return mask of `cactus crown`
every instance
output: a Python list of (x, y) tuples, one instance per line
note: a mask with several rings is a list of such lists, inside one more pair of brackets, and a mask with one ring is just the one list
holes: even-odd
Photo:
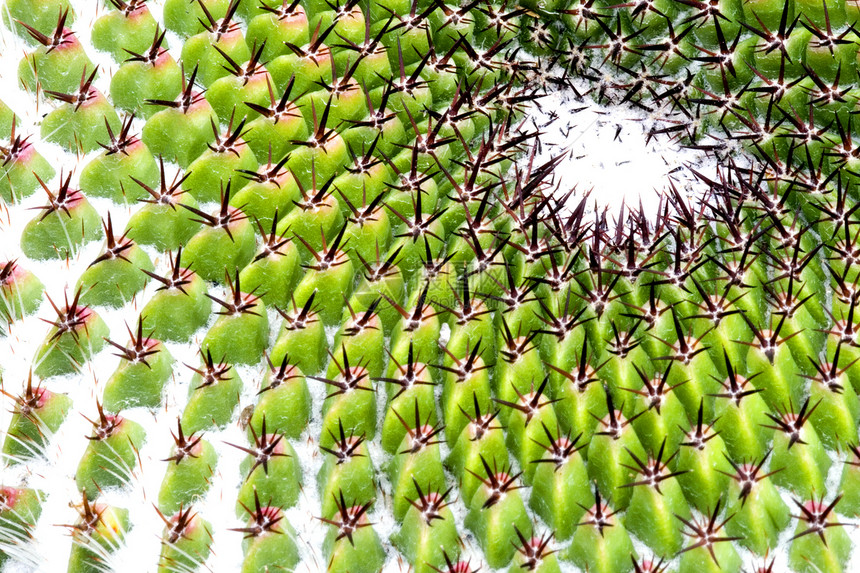
[(169, 186), (167, 183), (163, 157), (159, 155), (160, 179), (160, 185), (157, 190), (152, 188), (145, 183), (132, 176), (129, 177), (150, 195), (152, 199), (142, 199), (142, 201), (152, 204), (169, 206), (175, 211), (177, 198), (186, 192), (181, 187), (182, 183), (190, 176), (191, 172), (187, 170), (181, 177), (178, 172)]
[(86, 491), (82, 491), (82, 503), (76, 507), (79, 517), (78, 521), (74, 524), (66, 524), (64, 527), (70, 528), (75, 536), (86, 538), (93, 534), (102, 520), (102, 515), (105, 510), (104, 506), (95, 502), (89, 502)]
[(121, 153), (128, 156), (127, 148), (141, 140), (135, 135), (131, 134), (132, 123), (135, 117), (133, 113), (124, 117), (121, 125), (121, 129), (118, 135), (115, 135), (106, 117), (105, 118), (105, 125), (110, 139), (110, 143), (106, 145), (99, 142), (99, 145), (106, 150), (106, 155)]
[(356, 314), (351, 305), (347, 300), (345, 303), (350, 314), (350, 318), (343, 324), (343, 335), (349, 337), (355, 337), (368, 330), (379, 330), (379, 322), (377, 318), (376, 311), (382, 299), (377, 297), (362, 314)]
[(488, 369), (491, 365), (484, 364), (481, 355), (481, 345), (482, 339), (479, 339), (474, 348), (470, 350), (465, 360), (458, 358), (446, 346), (441, 348), (453, 362), (453, 366), (447, 366), (443, 364), (434, 365), (434, 367), (454, 375), (457, 383), (462, 383), (480, 371)]
[(703, 401), (700, 401), (700, 405), (698, 411), (696, 424), (689, 431), (685, 432), (685, 441), (681, 443), (682, 446), (689, 447), (698, 450), (704, 450), (708, 442), (718, 436), (719, 432), (713, 431), (713, 424), (704, 425), (703, 420)]
[(102, 220), (102, 224), (106, 238), (106, 247), (104, 252), (90, 263), (91, 267), (103, 261), (114, 259), (120, 259), (130, 264), (132, 262), (125, 256), (124, 252), (130, 249), (134, 244), (131, 239), (128, 239), (125, 233), (118, 238), (114, 235), (111, 216), (108, 212), (107, 221)]
[(34, 173), (40, 185), (48, 196), (48, 204), (37, 208), (43, 211), (40, 220), (44, 220), (49, 214), (61, 211), (71, 218), (69, 209), (80, 201), (83, 196), (79, 190), (71, 189), (70, 185), (72, 173), (70, 171), (64, 180), (61, 172), (60, 177), (60, 185), (56, 195), (52, 193), (38, 175)]
[(211, 14), (203, 0), (197, 0), (200, 7), (204, 13), (206, 21), (199, 20), (200, 24), (204, 26), (209, 33), (213, 35), (212, 43), (219, 41), (223, 35), (240, 31), (239, 23), (232, 21), (237, 9), (242, 0), (231, 0), (224, 17), (220, 20), (216, 20)]
[(677, 471), (673, 472), (667, 471), (672, 460), (678, 455), (679, 451), (672, 454), (664, 463), (663, 458), (665, 451), (666, 439), (665, 436), (656, 457), (649, 456), (647, 462), (643, 461), (630, 450), (625, 448), (627, 452), (636, 464), (636, 467), (623, 464), (623, 466), (636, 472), (641, 476), (640, 480), (625, 484), (620, 487), (633, 487), (644, 485), (654, 488), (658, 493), (662, 495), (660, 488), (662, 482), (686, 473), (688, 470)]
[(163, 47), (166, 31), (160, 29), (160, 26), (156, 26), (156, 30), (151, 44), (147, 51), (143, 53), (137, 53), (124, 48), (129, 55), (125, 62), (141, 62), (154, 66), (158, 60), (162, 55), (167, 53), (167, 49)]
[(396, 378), (386, 377), (373, 378), (373, 380), (382, 382), (396, 386), (398, 389), (392, 399), (395, 399), (411, 388), (417, 385), (433, 385), (433, 382), (425, 379), (426, 370), (426, 366), (422, 363), (417, 362), (414, 352), (413, 344), (410, 340), (406, 364), (402, 364), (388, 351), (390, 359), (395, 364), (400, 375)]
[(667, 570), (669, 565), (665, 563), (663, 557), (656, 561), (644, 558), (640, 561), (635, 559), (632, 555), (631, 558), (635, 573), (665, 573)]
[(70, 303), (68, 299), (68, 293), (64, 292), (65, 305), (62, 309), (58, 308), (51, 298), (46, 296), (57, 315), (57, 319), (53, 321), (45, 319), (40, 319), (55, 327), (55, 331), (50, 339), (53, 341), (66, 333), (70, 333), (77, 341), (78, 337), (78, 328), (86, 325), (86, 320), (91, 314), (90, 309), (85, 306), (79, 305), (79, 299), (81, 292), (80, 287), (75, 293), (75, 295)]
[(258, 394), (274, 389), (290, 380), (302, 378), (297, 367), (289, 363), (289, 355), (284, 356), (279, 366), (275, 366), (272, 362), (267, 352), (265, 356), (269, 368), (270, 378), (269, 386), (262, 387)]
[(758, 372), (747, 378), (737, 375), (733, 366), (725, 350), (724, 351), (724, 358), (727, 370), (727, 379), (724, 381), (719, 381), (725, 392), (714, 394), (715, 397), (726, 398), (733, 402), (736, 406), (740, 406), (743, 399), (747, 397), (758, 393), (764, 390), (756, 388), (748, 389), (747, 388), (751, 381), (762, 373)]
[(225, 269), (225, 277), (231, 296), (230, 300), (224, 300), (206, 293), (206, 296), (223, 307), (223, 310), (217, 312), (217, 314), (226, 316), (248, 314), (256, 316), (260, 316), (256, 309), (260, 297), (255, 295), (256, 288), (248, 293), (244, 293), (241, 289), (239, 268), (235, 269), (235, 280), (231, 279), (229, 274)]
[(146, 8), (146, 0), (110, 0), (110, 3), (127, 17), (134, 13), (136, 11), (142, 10)]
[(162, 541), (164, 543), (171, 544), (175, 544), (181, 539), (187, 536), (189, 528), (197, 517), (197, 513), (192, 513), (193, 507), (190, 506), (186, 508), (181, 507), (176, 514), (169, 518), (164, 515), (160, 510), (156, 509), (160, 517), (166, 526), (166, 534)]
[(319, 321), (317, 313), (313, 308), (313, 303), (317, 292), (316, 288), (308, 298), (300, 309), (296, 306), (294, 298), (292, 299), (293, 311), (289, 312), (277, 307), (274, 308), (285, 321), (284, 326), (287, 330), (300, 330), (305, 328), (314, 323)]
[(572, 439), (569, 434), (563, 434), (557, 424), (556, 431), (557, 437), (553, 436), (546, 424), (541, 422), (542, 428), (547, 438), (547, 444), (533, 440), (547, 452), (547, 457), (529, 461), (534, 464), (546, 463), (550, 463), (554, 465), (556, 470), (562, 467), (569, 458), (587, 446), (585, 443), (577, 445), (582, 436), (582, 432)]
[(724, 453), (724, 455), (735, 470), (735, 474), (730, 474), (720, 471), (736, 481), (740, 488), (739, 498), (742, 502), (742, 507), (756, 483), (765, 479), (783, 470), (784, 468), (777, 469), (768, 473), (762, 473), (762, 469), (772, 451), (772, 449), (765, 454), (760, 462), (756, 463), (754, 460), (748, 463), (737, 464), (733, 461)]
[(518, 398), (518, 402), (512, 402), (496, 398), (492, 398), (495, 402), (508, 407), (525, 415), (525, 427), (529, 424), (532, 419), (541, 409), (558, 401), (557, 399), (541, 401), (544, 392), (549, 380), (547, 375), (535, 391), (533, 380), (531, 384), (531, 391), (527, 394), (522, 394), (512, 381), (511, 386)]
[(32, 420), (34, 422), (38, 422), (38, 417), (33, 415), (33, 411), (41, 407), (44, 394), (47, 390), (42, 388), (41, 384), (37, 384), (34, 388), (32, 378), (32, 371), (30, 369), (24, 391), (19, 395), (13, 395), (0, 387), (0, 394), (9, 397), (16, 403), (13, 412)]
[(55, 99), (74, 106), (75, 112), (85, 103), (98, 97), (100, 92), (92, 85), (98, 72), (98, 67), (94, 68), (88, 77), (86, 67), (84, 67), (78, 89), (75, 93), (68, 94), (57, 91), (47, 90), (43, 92)]
[(222, 182), (222, 187), (220, 193), (220, 208), (216, 213), (212, 214), (206, 213), (194, 207), (181, 203), (181, 206), (198, 216), (194, 221), (215, 229), (223, 229), (230, 239), (234, 241), (233, 232), (230, 225), (246, 220), (248, 217), (244, 212), (230, 205), (230, 189), (232, 180), (228, 180), (225, 190)]

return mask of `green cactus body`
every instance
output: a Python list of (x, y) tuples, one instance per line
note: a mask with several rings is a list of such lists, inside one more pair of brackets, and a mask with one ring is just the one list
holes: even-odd
[(196, 370), (189, 385), (189, 399), (181, 418), (182, 426), (186, 432), (191, 433), (216, 428), (222, 428), (229, 423), (238, 404), (243, 384), (238, 374), (233, 367), (223, 363), (217, 364), (213, 362), (210, 354), (206, 358), (206, 363), (203, 368)]
[(109, 329), (100, 316), (94, 311), (86, 307), (78, 307), (76, 300), (72, 305), (67, 307), (59, 316), (61, 323), (71, 321), (73, 326), (52, 327), (33, 359), (34, 373), (41, 378), (71, 374), (79, 371), (87, 361), (101, 350), (105, 344), (104, 337), (109, 336)]
[(42, 512), (42, 504), (46, 496), (42, 492), (29, 488), (22, 488), (6, 486), (0, 486), (0, 533), (4, 540), (4, 551), (0, 552), (0, 566), (14, 559), (15, 551), (29, 541), (31, 537)]
[[(431, 573), (436, 569), (446, 565), (445, 559), (456, 560), (459, 553), (459, 538), (451, 510), (444, 506), (444, 498), (436, 492), (428, 492), (426, 500), (420, 498), (424, 496), (423, 492), (415, 501), (417, 506), (409, 506), (399, 531), (392, 536), (392, 541), (412, 566), (415, 573)], [(443, 506), (436, 510), (439, 505)]]
[(84, 244), (103, 238), (99, 214), (80, 191), (73, 190), (65, 192), (61, 189), (61, 194), (44, 209), (42, 214), (28, 222), (21, 234), (20, 244), (25, 255), (34, 260), (63, 259), (74, 256)]
[(158, 573), (169, 573), (177, 570), (195, 571), (206, 561), (212, 550), (212, 525), (196, 513), (190, 513), (194, 510), (189, 507), (164, 520), (167, 524), (162, 540), (162, 547), (158, 563)]
[(311, 398), (305, 378), (298, 367), (288, 364), (286, 357), (280, 365), (268, 369), (262, 381), (258, 399), (248, 426), (259, 434), (262, 430), (262, 423), (265, 419), (270, 427), (275, 428), (287, 438), (297, 439), (306, 427), (311, 415)]
[(120, 308), (132, 301), (137, 294), (144, 289), (150, 277), (144, 271), (154, 272), (154, 266), (145, 251), (126, 239), (121, 238), (116, 243), (110, 229), (110, 236), (106, 249), (80, 276), (76, 288), (81, 290), (81, 302), (90, 306)]
[[(184, 169), (206, 150), (208, 145), (216, 140), (212, 128), (212, 123), (218, 124), (218, 118), (211, 106), (201, 94), (189, 91), (189, 99), (180, 106), (168, 107), (153, 114), (147, 121), (142, 130), (142, 139), (153, 154), (164, 157), (166, 160), (175, 162)], [(189, 83), (189, 88), (194, 84)]]
[(110, 141), (110, 130), (117, 134), (121, 127), (120, 120), (113, 106), (100, 91), (84, 83), (81, 87), (81, 93), (73, 96), (74, 100), (65, 102), (45, 116), (41, 124), (40, 131), (42, 139), (58, 144), (69, 151), (87, 153), (100, 148), (99, 144)]
[(593, 497), (589, 487), (589, 480), (585, 464), (578, 450), (572, 449), (575, 444), (565, 437), (555, 441), (544, 456), (530, 463), (537, 466), (534, 473), (529, 503), (529, 507), (548, 524), (559, 541), (565, 541), (571, 538)]
[(40, 306), (45, 288), (42, 282), (30, 271), (13, 261), (9, 261), (0, 270), (0, 318), (7, 322), (13, 322), (35, 312)]
[(87, 55), (82, 44), (70, 30), (64, 28), (61, 33), (61, 42), (56, 48), (49, 51), (46, 46), (39, 46), (34, 50), (23, 57), (18, 66), (18, 80), (30, 93), (35, 93), (38, 86), (46, 90), (63, 93), (72, 93), (79, 86), (82, 77), (92, 72), (96, 68)]
[(316, 477), (320, 492), (322, 515), (328, 518), (334, 518), (338, 512), (338, 506), (340, 495), (358, 505), (372, 504), (376, 498), (376, 475), (367, 446), (362, 436), (351, 434), (335, 435), (333, 447), (327, 451), (325, 459)]
[(164, 278), (165, 283), (153, 296), (141, 311), (141, 317), (145, 318), (147, 326), (151, 331), (154, 338), (167, 341), (184, 341), (190, 339), (195, 332), (205, 325), (209, 319), (213, 303), (207, 296), (206, 282), (198, 275), (189, 269), (176, 267), (174, 276)]
[(263, 510), (268, 521), (274, 521), (275, 525), (262, 532), (257, 532), (258, 524), (252, 518), (247, 527), (252, 530), (243, 541), (243, 550), (244, 558), (241, 573), (266, 573), (273, 570), (282, 571), (293, 571), (300, 562), (300, 556), (297, 544), (297, 535), (291, 524), (284, 519), (283, 512), (276, 508), (267, 505)]
[(133, 342), (130, 348), (122, 347), (120, 356), (123, 360), (105, 384), (102, 400), (103, 406), (108, 412), (118, 412), (125, 409), (140, 407), (155, 409), (161, 406), (164, 387), (172, 377), (174, 360), (162, 342), (151, 338), (142, 338)]
[(166, 459), (168, 465), (159, 490), (158, 499), (158, 507), (161, 512), (167, 515), (173, 515), (184, 507), (189, 507), (204, 496), (209, 489), (217, 463), (218, 457), (216, 450), (208, 441), (200, 439), (196, 441), (189, 435), (189, 441), (181, 441), (171, 450), (171, 457)]
[(121, 204), (126, 203), (131, 204), (141, 199), (149, 197), (145, 191), (134, 183), (133, 179), (139, 180), (151, 187), (155, 187), (159, 181), (159, 168), (154, 158), (145, 145), (140, 140), (132, 139), (127, 144), (105, 151), (86, 165), (80, 174), (80, 188), (87, 196), (109, 198), (115, 203)]
[(388, 476), (392, 485), (393, 513), (395, 519), (402, 520), (411, 506), (410, 501), (418, 496), (418, 490), (442, 489), (446, 483), (440, 450), (438, 443), (433, 441), (435, 427), (425, 425), (405, 436), (398, 451), (391, 460), (387, 469)]
[(158, 24), (149, 9), (144, 5), (138, 5), (132, 8), (120, 10), (112, 10), (99, 17), (92, 25), (91, 39), (94, 47), (99, 50), (108, 52), (116, 62), (122, 62), (129, 56), (128, 52), (143, 53), (149, 46), (152, 39), (157, 33)]
[(137, 450), (144, 444), (145, 432), (142, 426), (135, 422), (117, 415), (105, 415), (99, 408), (99, 421), (94, 421), (94, 434), (79, 462), (75, 477), (78, 489), (86, 494), (88, 498), (95, 499), (103, 489), (115, 487), (122, 487), (128, 484), (138, 461)]
[(124, 545), (124, 537), (130, 528), (131, 522), (129, 510), (101, 504), (93, 504), (91, 512), (98, 516), (95, 525), (85, 522), (90, 516), (82, 515), (82, 520), (73, 530), (72, 536), (73, 540), (68, 566), (68, 573), (97, 573), (103, 569), (105, 562), (110, 562), (111, 555)]
[(148, 51), (139, 58), (133, 56), (125, 60), (111, 78), (110, 95), (117, 108), (133, 113), (147, 120), (160, 110), (155, 106), (146, 103), (151, 100), (172, 101), (182, 92), (183, 76), (181, 67), (165, 49), (159, 46), (153, 51)]
[(72, 405), (71, 399), (64, 394), (55, 393), (40, 386), (33, 388), (31, 377), (22, 395), (18, 397), (7, 429), (2, 451), (3, 455), (11, 464), (20, 463), (32, 458), (41, 456), (51, 437), (60, 427)]
[[(240, 470), (245, 479), (240, 488), (237, 500), (237, 514), (241, 515), (243, 507), (253, 507), (255, 495), (275, 507), (288, 508), (294, 506), (298, 501), (302, 480), (301, 469), (294, 448), (279, 434), (262, 434), (258, 437), (257, 450), (244, 459), (240, 466)], [(274, 449), (265, 454), (268, 458), (264, 463), (260, 445), (264, 439), (270, 444), (274, 443)]]
[(0, 168), (0, 197), (8, 203), (16, 203), (32, 195), (40, 187), (39, 178), (45, 183), (55, 176), (55, 171), (47, 159), (38, 152), (33, 145), (19, 138), (11, 140), (12, 146), (4, 155), (4, 160)]
[[(528, 517), (522, 497), (517, 489), (510, 489), (516, 478), (505, 473), (492, 475), (472, 496), (465, 522), (466, 527), (472, 531), (483, 551), (488, 564), (491, 568), (499, 568), (511, 562), (516, 551), (515, 547), (516, 531), (527, 537), (531, 535), (532, 525)], [(495, 486), (506, 484), (499, 492)]]
[(200, 2), (189, 2), (185, 0), (165, 0), (163, 16), (166, 28), (185, 38), (205, 31), (204, 23), (207, 22), (207, 17), (201, 5), (205, 5), (206, 9), (213, 18), (220, 19), (226, 15), (231, 0), (204, 0)]

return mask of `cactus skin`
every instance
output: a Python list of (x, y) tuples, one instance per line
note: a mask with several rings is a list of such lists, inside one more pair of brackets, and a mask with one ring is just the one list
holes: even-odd
[(149, 47), (152, 37), (157, 34), (158, 24), (149, 9), (144, 5), (137, 5), (130, 13), (127, 9), (119, 10), (112, 10), (101, 16), (93, 23), (91, 35), (92, 44), (97, 49), (109, 53), (115, 62), (122, 62), (129, 56), (128, 52), (143, 53)]
[(13, 132), (9, 133), (10, 139), (10, 147), (3, 155), (3, 162), (0, 166), (0, 197), (8, 203), (16, 203), (32, 195), (40, 186), (39, 180), (46, 182), (53, 178), (55, 171), (49, 161), (37, 151), (33, 145)]
[(77, 287), (81, 294), (80, 301), (86, 305), (120, 308), (132, 300), (136, 294), (144, 289), (149, 278), (147, 273), (155, 269), (147, 253), (125, 237), (115, 237), (110, 216), (108, 214), (108, 220), (103, 226), (107, 239), (104, 252), (97, 257), (79, 277)]
[(18, 545), (22, 545), (28, 541), (41, 515), (43, 502), (46, 497), (44, 493), (30, 488), (5, 486), (0, 486), (0, 533), (4, 537), (4, 550), (0, 552), (0, 567), (14, 559), (14, 551)]
[[(295, 450), (281, 434), (273, 433), (268, 434), (262, 433), (258, 436), (254, 436), (255, 443), (249, 448), (240, 447), (249, 454), (240, 465), (240, 472), (245, 478), (239, 490), (236, 510), (238, 515), (242, 514), (243, 507), (250, 507), (253, 503), (256, 495), (277, 507), (286, 508), (294, 506), (298, 501), (302, 479), (302, 474)], [(264, 424), (261, 431), (267, 431)]]
[[(111, 554), (123, 546), (125, 535), (130, 527), (130, 512), (126, 509), (95, 503), (88, 507), (86, 496), (83, 502), (86, 508), (82, 514), (79, 523), (73, 526), (73, 543), (69, 561), (68, 572), (73, 573), (97, 573), (103, 569), (105, 561), (109, 561)], [(95, 526), (91, 523), (95, 519)]]
[(498, 568), (510, 563), (515, 553), (516, 530), (527, 536), (531, 535), (532, 526), (519, 491), (511, 488), (517, 478), (506, 473), (494, 473), (486, 467), (489, 476), (471, 498), (465, 524), (475, 535), (483, 551), (488, 564), (491, 568)]
[(91, 75), (86, 83), (82, 83), (79, 94), (74, 95), (72, 100), (63, 97), (64, 103), (43, 118), (40, 130), (43, 139), (60, 145), (69, 151), (87, 153), (101, 148), (99, 144), (110, 140), (110, 131), (117, 132), (121, 129), (120, 120), (114, 107), (99, 90), (89, 85), (95, 75)]
[(161, 484), (158, 497), (158, 508), (163, 514), (172, 515), (178, 512), (184, 507), (189, 507), (207, 493), (217, 463), (218, 455), (212, 444), (198, 436), (191, 435), (185, 436), (180, 422), (178, 424), (178, 433), (170, 432), (176, 442), (171, 451), (171, 456), (163, 460), (169, 463)]
[(300, 561), (299, 551), (296, 543), (297, 535), (291, 524), (286, 520), (282, 509), (274, 506), (268, 505), (261, 507), (259, 497), (255, 497), (254, 509), (243, 507), (250, 516), (246, 528), (236, 530), (245, 534), (242, 544), (244, 559), (241, 571), (245, 573), (265, 573), (271, 570), (293, 571)]
[(153, 273), (149, 275), (163, 284), (141, 311), (141, 317), (145, 318), (147, 326), (151, 331), (151, 335), (154, 339), (169, 341), (182, 341), (187, 340), (208, 321), (213, 303), (207, 296), (207, 288), (204, 280), (192, 271), (181, 266), (181, 249), (171, 261), (172, 275), (167, 277), (161, 277)]
[(62, 311), (58, 310), (59, 323), (52, 327), (33, 359), (34, 373), (41, 378), (64, 375), (78, 372), (87, 361), (105, 346), (104, 338), (108, 336), (109, 329), (100, 316), (90, 308), (78, 305), (79, 290), (71, 304), (67, 304)]
[(178, 569), (193, 571), (200, 567), (208, 558), (212, 549), (212, 528), (211, 524), (193, 511), (192, 506), (180, 510), (170, 518), (160, 514), (166, 525), (157, 569), (158, 573), (169, 573)]
[[(385, 560), (385, 553), (381, 541), (366, 517), (367, 505), (346, 507), (342, 496), (340, 496), (339, 507), (341, 520), (323, 520), (332, 525), (329, 530), (323, 542), (323, 551), (327, 564), (327, 570), (333, 573), (374, 573), (380, 570)], [(345, 523), (351, 523), (354, 530), (341, 530), (340, 526)]]
[(416, 485), (417, 497), (410, 500), (410, 506), (403, 519), (399, 531), (392, 536), (392, 541), (412, 566), (415, 573), (430, 573), (446, 564), (446, 559), (455, 560), (459, 554), (459, 538), (452, 513), (445, 501), (445, 496), (451, 491), (443, 492), (429, 491), (425, 493)]
[(268, 420), (269, 425), (277, 429), (287, 438), (296, 440), (307, 426), (311, 416), (311, 399), (309, 390), (304, 376), (299, 368), (289, 364), (289, 357), (285, 357), (279, 366), (270, 363), (262, 382), (257, 401), (249, 423), (249, 433), (252, 429), (260, 435), (263, 421)]
[(370, 505), (376, 500), (376, 473), (368, 449), (363, 437), (345, 433), (341, 424), (338, 433), (332, 436), (333, 446), (324, 450), (326, 457), (316, 477), (320, 493), (323, 517), (332, 518), (338, 513), (339, 496), (352, 500), (358, 505)]
[(11, 464), (20, 463), (41, 455), (50, 438), (59, 428), (65, 419), (72, 405), (71, 399), (66, 395), (53, 392), (38, 385), (33, 388), (31, 372), (23, 393), (15, 398), (15, 405), (3, 445), (2, 455)]
[(7, 261), (0, 269), (0, 319), (10, 323), (21, 319), (25, 316), (36, 311), (40, 306), (45, 288), (42, 282), (30, 271), (13, 261)]
[(105, 384), (102, 401), (105, 409), (110, 412), (118, 412), (125, 409), (140, 407), (155, 409), (162, 405), (162, 396), (165, 385), (172, 376), (174, 360), (162, 342), (151, 338), (143, 338), (142, 331), (139, 327), (137, 340), (133, 339), (131, 348), (117, 346), (122, 350), (120, 356), (123, 360)]
[(596, 493), (596, 503), (588, 512), (587, 519), (582, 526), (577, 527), (570, 545), (562, 557), (572, 562), (582, 569), (599, 573), (628, 573), (633, 570), (629, 557), (635, 554), (631, 540), (625, 528), (616, 520), (612, 521), (613, 513)]
[(145, 432), (142, 426), (135, 422), (117, 415), (106, 415), (98, 403), (99, 419), (93, 422), (94, 434), (79, 462), (75, 477), (78, 489), (86, 494), (88, 498), (95, 499), (103, 489), (124, 486), (128, 483), (137, 464), (137, 450), (144, 444)]
[[(88, 197), (107, 197), (117, 204), (132, 203), (149, 196), (144, 190), (134, 183), (134, 178), (151, 187), (157, 186), (159, 179), (159, 169), (155, 159), (143, 142), (135, 138), (112, 144), (110, 140), (100, 142), (110, 147), (83, 167), (81, 172), (79, 186)], [(125, 122), (121, 130), (125, 131)]]
[(195, 369), (189, 387), (189, 398), (181, 419), (182, 426), (186, 432), (193, 433), (214, 428), (222, 428), (228, 424), (235, 410), (238, 405), (243, 383), (234, 367), (224, 362), (216, 363), (211, 354), (210, 352), (204, 355), (204, 364), (200, 369)]
[(82, 246), (103, 237), (99, 215), (80, 190), (68, 190), (69, 176), (64, 181), (57, 198), (43, 208), (43, 214), (28, 222), (21, 234), (20, 244), (25, 255), (35, 260), (62, 259), (73, 256)]

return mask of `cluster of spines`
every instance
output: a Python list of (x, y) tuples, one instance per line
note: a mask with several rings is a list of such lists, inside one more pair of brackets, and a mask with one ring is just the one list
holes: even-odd
[[(743, 29), (761, 39), (761, 28), (700, 2), (681, 3), (667, 16), (654, 4), (565, 8), (562, 29), (525, 11), (489, 5), (471, 9), (420, 4), (351, 31), (357, 6), (308, 8), (307, 46), (290, 41), (266, 82), (257, 82), (266, 45), (248, 46), (232, 17), (245, 3), (224, 3), (224, 18), (202, 1), (200, 24), (184, 22), (183, 65), (171, 93), (142, 95), (129, 109), (151, 119), (138, 140), (91, 88), (95, 70), (83, 63), (79, 82), (63, 91), (42, 87), (75, 113), (97, 103), (95, 116), (73, 116), (103, 134), (86, 144), (73, 128), (62, 141), (74, 148), (103, 144), (105, 162), (132, 157), (125, 182), (110, 186), (96, 174), (90, 189), (118, 188), (117, 201), (136, 188), (149, 202), (121, 238), (104, 222), (108, 245), (91, 269), (109, 261), (125, 273), (101, 297), (91, 294), (104, 278), (92, 276), (62, 309), (35, 366), (39, 377), (72, 372), (102, 348), (108, 335), (91, 306), (123, 304), (142, 289), (131, 277), (156, 278), (163, 287), (145, 307), (128, 347), (114, 342), (124, 361), (115, 374), (110, 414), (99, 410), (87, 456), (99, 457), (98, 444), (142, 441), (142, 431), (117, 413), (120, 408), (158, 405), (172, 360), (157, 339), (184, 340), (208, 322), (214, 298), (221, 315), (207, 331), (170, 462), (203, 487), (217, 455), (196, 453), (204, 443), (191, 435), (232, 421), (241, 384), (231, 363), (258, 363), (266, 350), (269, 368), (249, 429), (248, 466), (236, 510), (250, 518), (246, 534), (255, 540), (279, 529), (279, 511), (295, 503), (300, 476), (289, 442), (306, 427), (311, 405), (304, 375), (328, 387), (319, 442), (330, 459), (321, 471), (322, 519), (333, 527), (325, 555), (334, 568), (378, 567), (385, 557), (365, 513), (375, 501), (374, 474), (361, 442), (377, 438), (393, 457), (388, 468), (395, 517), (403, 523), (394, 543), (416, 568), (457, 570), (458, 534), (444, 508), (451, 493), (445, 469), (454, 475), (468, 512), (466, 524), (493, 568), (516, 558), (533, 569), (553, 566), (546, 536), (537, 536), (519, 488), (531, 486), (530, 508), (554, 530), (564, 557), (594, 570), (605, 547), (616, 559), (607, 570), (660, 570), (662, 562), (633, 559), (628, 529), (662, 557), (681, 553), (681, 570), (740, 569), (735, 542), (766, 555), (791, 517), (778, 495), (752, 505), (749, 494), (788, 488), (798, 499), (800, 525), (792, 559), (836, 571), (846, 561), (844, 542), (824, 544), (833, 505), (820, 502), (831, 451), (857, 443), (854, 239), (850, 229), (850, 170), (833, 171), (846, 158), (818, 146), (830, 131), (799, 112), (775, 116), (783, 90), (734, 85), (739, 65), (731, 60)], [(607, 84), (594, 72), (596, 88), (645, 106), (670, 100), (691, 119), (678, 130), (695, 138), (714, 119), (759, 151), (768, 148), (729, 125), (744, 100), (766, 100), (767, 125), (788, 127), (755, 169), (728, 165), (702, 206), (671, 194), (652, 221), (636, 210), (608, 222), (606, 214), (587, 215), (584, 201), (568, 214), (550, 193), (553, 162), (506, 171), (535, 135), (516, 130), (516, 110), (535, 93), (518, 82), (539, 80), (546, 68), (517, 61), (506, 46), (519, 33), (582, 76), (607, 66), (637, 81)], [(164, 501), (168, 566), (182, 555), (207, 556), (207, 526), (190, 508), (193, 499)], [(67, 217), (99, 237), (99, 216), (66, 178), (39, 219)], [(77, 478), (90, 497), (130, 477), (84, 459)], [(703, 72), (685, 84), (626, 61), (657, 52), (651, 66), (702, 64)], [(193, 141), (158, 140), (159, 118), (145, 104), (166, 107), (162, 121), (187, 121)], [(160, 277), (133, 241), (175, 251), (170, 274)], [(244, 92), (225, 118), (209, 96), (222, 78)], [(132, 53), (126, 66), (167, 61), (158, 31), (152, 44)], [(80, 244), (54, 245), (59, 232), (29, 233), (50, 257), (74, 252)], [(188, 169), (172, 186), (149, 148), (161, 146), (161, 157)], [(447, 81), (454, 105), (431, 110), (426, 125), (417, 119)], [(30, 33), (46, 50), (67, 41), (64, 12), (53, 35)], [(391, 76), (355, 75), (382, 50)], [(284, 324), (269, 349), (267, 304), (278, 310)], [(299, 4), (264, 9), (266, 18), (291, 22)], [(261, 118), (289, 130), (255, 145), (252, 135), (265, 131)], [(128, 473), (135, 458), (110, 446), (112, 462)], [(444, 548), (422, 545), (426, 526), (450, 541)], [(386, 386), (386, 418), (376, 420), (376, 391)], [(342, 324), (328, 358), (323, 327)], [(228, 298), (212, 297), (205, 281), (226, 282)], [(804, 28), (833, 36), (828, 9), (823, 29), (810, 19)], [(840, 144), (850, 150), (850, 129), (836, 118)], [(352, 552), (357, 543), (376, 557), (361, 563)], [(593, 69), (581, 66), (588, 52), (605, 58)], [(669, 41), (648, 43), (664, 25)], [(444, 437), (452, 453), (443, 460), (438, 446)], [(28, 143), (14, 134), (11, 149), (22, 150)], [(758, 537), (731, 534), (738, 531), (757, 526)], [(838, 242), (820, 248), (812, 234)], [(849, 463), (842, 489), (852, 489)], [(333, 33), (346, 43), (325, 46)], [(353, 104), (365, 114), (344, 117)], [(218, 201), (214, 213), (198, 205)], [(433, 386), (444, 387), (438, 405)]]

